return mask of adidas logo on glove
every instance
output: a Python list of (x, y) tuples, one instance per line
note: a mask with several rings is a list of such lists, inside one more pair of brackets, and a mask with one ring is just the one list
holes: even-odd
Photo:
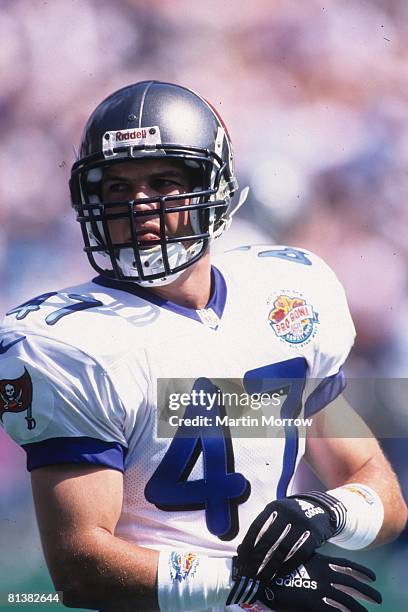
[(317, 583), (315, 580), (311, 580), (309, 575), (306, 569), (302, 564), (291, 573), (287, 576), (283, 578), (277, 578), (274, 583), (279, 586), (294, 587), (308, 589), (317, 589)]
[(319, 514), (324, 514), (324, 510), (322, 508), (314, 506), (313, 504), (302, 499), (296, 499), (297, 503), (299, 504), (301, 508), (304, 512), (307, 518), (311, 518), (316, 515)]

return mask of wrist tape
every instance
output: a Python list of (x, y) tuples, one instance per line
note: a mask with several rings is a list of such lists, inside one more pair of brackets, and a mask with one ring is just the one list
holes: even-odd
[(381, 499), (377, 493), (367, 485), (358, 483), (350, 483), (326, 492), (341, 502), (346, 509), (345, 523), (342, 529), (335, 534), (329, 541), (340, 547), (351, 550), (363, 549), (374, 541), (381, 528), (384, 517), (384, 508)]

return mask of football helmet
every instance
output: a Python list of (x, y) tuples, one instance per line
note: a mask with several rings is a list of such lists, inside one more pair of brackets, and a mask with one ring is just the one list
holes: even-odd
[[(174, 84), (155, 81), (143, 81), (125, 87), (115, 92), (99, 104), (90, 117), (85, 127), (78, 158), (71, 170), (70, 188), (72, 204), (82, 229), (85, 251), (93, 268), (102, 275), (143, 285), (167, 284), (204, 255), (211, 240), (221, 235), (229, 225), (231, 215), (229, 211), (231, 199), (238, 186), (234, 173), (231, 143), (226, 126), (213, 106), (190, 89)], [(104, 173), (115, 164), (159, 157), (178, 161), (188, 173), (190, 185), (186, 193), (112, 202), (105, 201), (102, 192)], [(167, 214), (186, 211), (189, 216), (190, 235), (167, 235), (166, 222)], [(138, 238), (136, 225), (147, 215), (155, 217), (161, 222), (157, 240), (146, 241)], [(110, 228), (112, 219), (128, 218), (132, 235), (128, 242), (115, 242)], [(144, 203), (155, 204), (147, 210), (139, 210)]]

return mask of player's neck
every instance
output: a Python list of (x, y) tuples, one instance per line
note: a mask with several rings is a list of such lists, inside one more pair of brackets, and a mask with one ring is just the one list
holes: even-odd
[(160, 297), (187, 308), (200, 309), (205, 308), (210, 298), (211, 292), (211, 264), (209, 251), (197, 263), (189, 268), (179, 277), (172, 283), (168, 285), (160, 286), (148, 289)]

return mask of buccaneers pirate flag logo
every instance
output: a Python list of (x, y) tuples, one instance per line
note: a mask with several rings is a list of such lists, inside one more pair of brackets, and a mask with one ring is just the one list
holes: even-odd
[(28, 411), (25, 418), (27, 422), (27, 427), (30, 431), (36, 427), (36, 422), (32, 415), (32, 382), (28, 371), (24, 367), (24, 374), (20, 377), (16, 379), (4, 380), (0, 380), (0, 419), (2, 423), (4, 413), (16, 413)]

